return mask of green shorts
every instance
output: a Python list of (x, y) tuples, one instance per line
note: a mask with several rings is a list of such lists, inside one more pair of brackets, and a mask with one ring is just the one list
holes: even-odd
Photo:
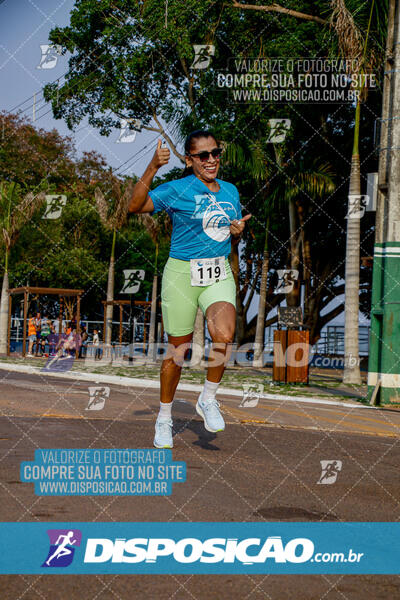
[(227, 278), (207, 286), (191, 286), (190, 262), (169, 257), (163, 272), (161, 297), (162, 301), (162, 312), (164, 329), (170, 336), (183, 336), (193, 332), (198, 305), (205, 315), (208, 306), (216, 302), (222, 301), (232, 303), (236, 308), (236, 284), (227, 258), (225, 262)]

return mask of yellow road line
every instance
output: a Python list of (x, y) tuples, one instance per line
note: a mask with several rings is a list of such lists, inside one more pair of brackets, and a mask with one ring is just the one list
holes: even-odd
[[(282, 407), (274, 407), (266, 406), (262, 408), (275, 412), (282, 412), (299, 416), (306, 416), (302, 411), (296, 411)], [(374, 418), (357, 415), (357, 419), (359, 420), (377, 423), (381, 425), (388, 425), (399, 428), (399, 434), (400, 432), (400, 422), (397, 424), (386, 424), (383, 420)], [(354, 415), (354, 413), (346, 413), (339, 411), (335, 410), (331, 410), (330, 413), (339, 415), (347, 418)], [(312, 410), (319, 410), (319, 407), (314, 407), (313, 405)], [(319, 418), (324, 419), (322, 416)]]
[[(115, 417), (112, 415), (104, 416), (96, 415), (90, 414), (92, 415), (74, 415), (51, 413), (47, 413), (40, 415), (43, 418), (48, 418), (71, 419), (75, 419), (80, 420), (91, 419), (95, 418), (97, 420), (115, 420)], [(153, 421), (153, 418), (145, 418), (135, 418), (134, 421)], [(27, 415), (14, 415), (23, 418), (27, 418)], [(117, 422), (130, 422), (125, 420), (124, 420), (122, 420)], [(33, 415), (34, 418), (38, 415)], [(88, 411), (89, 413), (94, 411)]]
[[(324, 421), (332, 423), (337, 423), (338, 419), (331, 418), (320, 415), (314, 415), (304, 414), (303, 412), (295, 411), (288, 409), (280, 408), (281, 412), (288, 414), (304, 417), (308, 419), (312, 419), (316, 421)], [(347, 418), (341, 420), (341, 425), (343, 424), (347, 425), (351, 427), (359, 427), (364, 426), (366, 429), (374, 431), (375, 429), (372, 427), (367, 426), (369, 425), (360, 424), (354, 421), (349, 421), (347, 417), (351, 416), (344, 413), (336, 413), (339, 415), (343, 415)], [(398, 425), (394, 425), (390, 423), (385, 423), (381, 421), (374, 419), (367, 419), (384, 427), (390, 427), (399, 429), (399, 436), (400, 434), (400, 430)], [(359, 418), (365, 420), (361, 417)]]
[[(335, 428), (335, 431), (343, 431), (344, 427), (353, 428), (359, 430), (363, 429), (374, 434), (379, 434), (379, 429), (375, 427), (371, 427), (362, 423), (360, 423), (345, 421), (339, 424), (337, 419), (315, 415), (306, 414), (288, 409), (280, 408), (280, 412), (305, 418), (317, 422), (322, 421), (338, 425), (339, 428)], [(232, 416), (236, 416), (242, 422), (251, 422), (263, 424), (272, 424), (271, 421), (256, 419), (249, 419), (243, 418), (245, 415), (237, 409), (229, 407), (225, 409), (227, 412), (231, 412)], [(392, 436), (398, 436), (400, 433), (390, 432), (381, 429), (380, 434), (386, 434), (391, 433)], [(376, 422), (383, 426), (394, 427), (390, 424), (387, 424), (377, 421)], [(276, 423), (284, 426), (287, 424), (282, 424)], [(292, 425), (287, 425), (289, 427)]]
[(310, 430), (320, 432), (329, 432), (334, 433), (351, 434), (355, 433), (359, 435), (366, 435), (371, 436), (382, 437), (399, 438), (398, 434), (387, 432), (381, 432), (375, 431), (373, 433), (361, 430), (355, 432), (344, 429), (331, 428), (320, 426), (322, 427), (303, 425), (305, 426), (299, 426), (288, 424), (275, 423), (264, 421), (242, 419), (240, 422), (241, 424), (258, 425), (263, 425), (267, 427), (274, 427), (283, 429), (298, 430), (308, 431)]

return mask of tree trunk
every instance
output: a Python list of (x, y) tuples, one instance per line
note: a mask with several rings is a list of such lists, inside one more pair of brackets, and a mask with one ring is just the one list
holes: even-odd
[(310, 313), (308, 309), (310, 304), (309, 299), (312, 305), (311, 290), (311, 275), (312, 271), (311, 248), (310, 241), (307, 234), (307, 230), (305, 224), (305, 218), (306, 214), (304, 205), (299, 201), (297, 201), (297, 213), (299, 221), (301, 239), (303, 263), (303, 272), (304, 290), (303, 323), (306, 323), (311, 316), (312, 319), (312, 313)]
[[(360, 218), (350, 218), (349, 212), (354, 206), (354, 202), (350, 207), (349, 199), (347, 225), (345, 280), (345, 359), (343, 377), (343, 382), (350, 384), (361, 384), (361, 379), (359, 363), (359, 284), (360, 262)], [(360, 103), (358, 100), (356, 110), (353, 153), (351, 167), (349, 194), (360, 197), (360, 160), (358, 152), (358, 144), (360, 117)]]
[[(15, 184), (11, 184), (11, 194), (9, 195), (8, 202), (7, 229), (3, 229), (3, 233), (5, 245), (4, 270), (3, 280), (0, 304), (0, 354), (7, 354), (7, 341), (8, 321), (9, 299), (8, 291), (9, 285), (9, 275), (8, 277), (9, 262), (10, 244), (11, 244), (9, 232), (10, 226), (11, 204), (12, 195), (15, 188)], [(4, 190), (3, 183), (1, 186), (1, 196), (3, 197)]]
[(204, 347), (205, 343), (204, 332), (204, 316), (202, 310), (198, 307), (195, 321), (193, 337), (192, 354), (190, 364), (191, 368), (200, 366), (204, 356)]
[(150, 361), (156, 361), (156, 357), (157, 358), (155, 345), (156, 323), (157, 300), (158, 284), (158, 277), (157, 273), (159, 245), (157, 241), (155, 241), (154, 273), (153, 279), (152, 294), (151, 304), (150, 323), (149, 328), (148, 351), (147, 356)]
[(149, 339), (148, 337), (149, 344), (153, 344), (155, 341), (156, 318), (157, 302), (157, 297), (158, 277), (156, 273), (153, 278), (152, 292), (151, 309), (150, 319), (149, 332)]
[(240, 344), (244, 336), (245, 332), (246, 315), (243, 309), (243, 303), (240, 295), (239, 276), (239, 259), (238, 244), (236, 244), (231, 246), (231, 250), (230, 263), (232, 272), (236, 285), (236, 316), (235, 337), (235, 341)]
[(289, 200), (289, 215), (290, 237), (291, 259), (291, 268), (297, 268), (296, 263), (295, 257), (296, 251), (296, 221), (297, 213), (295, 201), (292, 199)]
[(74, 314), (74, 310), (75, 304), (73, 298), (64, 297), (64, 303), (66, 320), (71, 321), (72, 321)]
[[(362, 214), (357, 218), (350, 218), (350, 210), (354, 207), (354, 203), (349, 200), (348, 204), (346, 248), (345, 283), (345, 356), (343, 378), (343, 383), (356, 384), (361, 384), (359, 352), (359, 290), (360, 268), (360, 220)], [(361, 211), (360, 194), (361, 190), (360, 173), (359, 140), (360, 124), (361, 98), (365, 85), (361, 83), (358, 87), (358, 94), (355, 115), (354, 137), (352, 155), (349, 192), (350, 196), (356, 196), (358, 207)], [(366, 36), (364, 41), (363, 56), (363, 62), (366, 56), (369, 35), (373, 12), (374, 2), (372, 2)]]
[[(116, 231), (114, 228), (113, 235), (111, 253), (109, 266), (107, 288), (107, 302), (110, 302), (114, 300), (114, 286), (115, 264), (115, 251), (116, 235)], [(106, 330), (103, 338), (105, 342), (105, 345), (111, 345), (112, 339), (112, 329), (113, 309), (113, 305), (106, 305)]]
[(269, 221), (269, 217), (267, 220), (266, 226), (264, 250), (260, 286), (260, 291), (255, 338), (253, 363), (253, 367), (263, 367), (263, 350), (264, 346), (265, 324), (266, 300), (267, 284), (267, 280), (269, 264), (268, 237)]
[(7, 339), (8, 321), (9, 299), (8, 290), (9, 286), (9, 282), (8, 273), (6, 269), (3, 278), (3, 282), (2, 287), (0, 307), (0, 354), (7, 354)]
[(155, 335), (156, 329), (156, 319), (157, 303), (157, 299), (158, 277), (156, 272), (153, 278), (152, 295), (151, 304), (150, 323), (149, 328), (148, 349), (147, 356), (150, 361), (155, 361), (156, 359)]
[[(297, 227), (297, 211), (295, 202), (292, 198), (289, 202), (289, 214), (290, 236), (290, 268), (298, 271), (300, 262), (300, 250), (299, 239), (300, 233)], [(286, 300), (287, 306), (296, 307), (300, 306), (300, 273), (298, 278), (294, 283), (293, 290), (289, 293), (286, 294)]]

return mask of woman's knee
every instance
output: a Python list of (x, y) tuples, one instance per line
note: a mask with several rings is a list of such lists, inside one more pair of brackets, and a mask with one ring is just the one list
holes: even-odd
[(232, 343), (234, 339), (235, 329), (235, 320), (230, 320), (222, 321), (222, 319), (217, 319), (219, 320), (214, 321), (211, 326), (208, 326), (211, 338), (213, 342), (217, 342), (227, 344)]
[(165, 360), (171, 359), (176, 365), (181, 366), (186, 358), (186, 355), (191, 347), (191, 343), (193, 335), (193, 332), (184, 336), (168, 336), (168, 347), (166, 355)]
[(216, 328), (216, 329), (211, 336), (213, 342), (223, 344), (231, 344), (233, 341), (235, 332), (234, 327), (232, 328), (227, 328), (225, 327), (220, 329)]

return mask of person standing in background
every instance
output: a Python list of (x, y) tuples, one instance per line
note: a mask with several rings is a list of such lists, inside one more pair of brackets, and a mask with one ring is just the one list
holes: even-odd
[(36, 332), (35, 319), (32, 314), (31, 315), (28, 321), (28, 352), (27, 356), (29, 357), (33, 357), (33, 346), (36, 340)]
[(100, 341), (99, 334), (97, 329), (94, 329), (93, 342), (93, 346), (95, 349), (95, 360), (100, 360), (101, 356), (100, 351)]
[(46, 343), (48, 343), (48, 339), (51, 332), (50, 326), (51, 322), (48, 320), (47, 315), (45, 315), (41, 322), (41, 334), (40, 332), (41, 340), (41, 355), (45, 354), (45, 351)]
[(79, 352), (79, 358), (82, 358), (86, 356), (88, 337), (88, 335), (87, 330), (85, 326), (82, 326), (81, 331), (81, 344)]
[(36, 333), (36, 346), (35, 355), (37, 358), (38, 354), (40, 345), (40, 341), (41, 335), (40, 336), (41, 330), (41, 313), (37, 312), (34, 322)]
[(49, 348), (49, 356), (55, 356), (55, 352), (59, 336), (55, 333), (55, 328), (53, 324), (51, 324), (50, 329), (50, 334), (48, 338)]

